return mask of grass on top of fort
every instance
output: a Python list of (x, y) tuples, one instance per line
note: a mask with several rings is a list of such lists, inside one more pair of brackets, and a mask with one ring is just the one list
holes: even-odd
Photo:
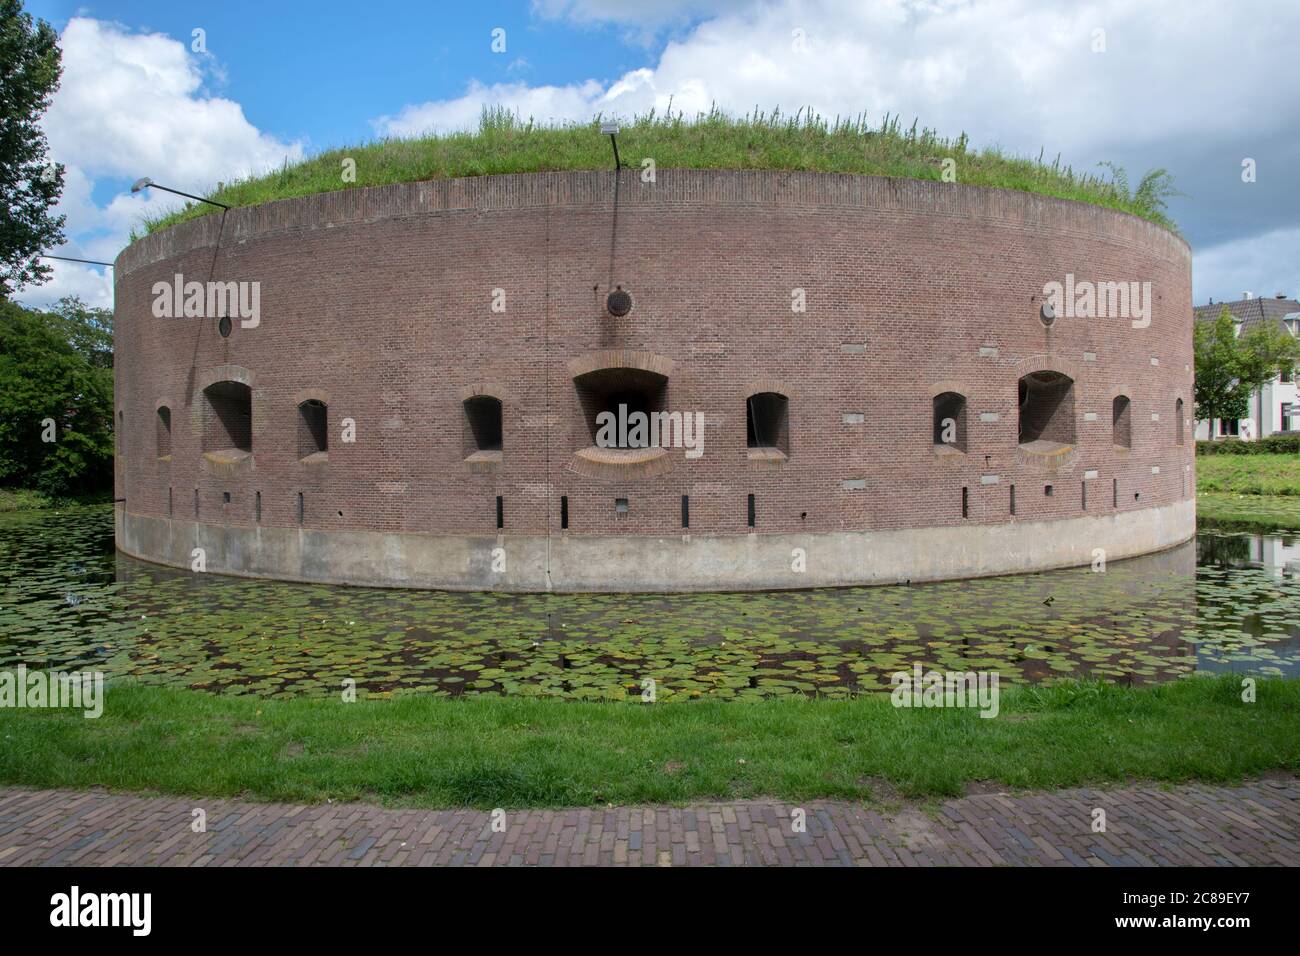
[[(1009, 156), (997, 148), (971, 149), (966, 132), (952, 140), (887, 115), (878, 127), (870, 125), (864, 116), (831, 120), (804, 109), (790, 117), (777, 112), (734, 117), (715, 109), (688, 120), (682, 113), (657, 114), (653, 111), (622, 125), (618, 140), (621, 161), (640, 173), (644, 159), (653, 159), (656, 170), (677, 168), (815, 171), (941, 181), (948, 158), (956, 182), (1028, 192), (1118, 209), (1173, 229), (1165, 213), (1165, 199), (1175, 193), (1164, 170), (1150, 171), (1131, 192), (1124, 170), (1105, 163), (1106, 170), (1076, 171), (1056, 158)], [(607, 136), (600, 134), (600, 122), (541, 125), (498, 107), (484, 111), (477, 130), (405, 139), (388, 139), (324, 152), (269, 174), (223, 185), (208, 197), (234, 207), (331, 191), (433, 179), (530, 172), (611, 169), (612, 153)], [(215, 211), (213, 205), (193, 204), (144, 223), (148, 233)], [(355, 161), (355, 181), (344, 181), (344, 171), (348, 159)]]

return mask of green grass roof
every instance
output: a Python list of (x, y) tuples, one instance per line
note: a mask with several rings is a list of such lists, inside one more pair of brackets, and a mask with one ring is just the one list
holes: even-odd
[[(1152, 170), (1131, 194), (1123, 169), (1107, 164), (1110, 175), (1079, 173), (1055, 160), (1010, 156), (995, 148), (972, 150), (965, 132), (952, 141), (929, 129), (903, 128), (896, 117), (886, 117), (879, 127), (872, 127), (862, 118), (829, 121), (807, 110), (788, 118), (778, 112), (734, 118), (715, 109), (690, 120), (679, 114), (641, 116), (623, 125), (618, 140), (622, 161), (638, 169), (643, 158), (653, 158), (657, 168), (794, 170), (941, 180), (945, 158), (954, 158), (956, 179), (965, 184), (1011, 189), (1084, 202), (1131, 213), (1170, 229), (1175, 227), (1165, 214), (1165, 199), (1175, 193), (1165, 170)], [(600, 118), (584, 124), (539, 125), (499, 108), (485, 110), (477, 131), (378, 141), (344, 149), (333, 149), (269, 174), (219, 186), (209, 197), (234, 207), (318, 193), (422, 180), (498, 174), (610, 168), (612, 160), (608, 138), (599, 133)], [(149, 233), (214, 211), (215, 206), (192, 204), (144, 224)], [(343, 159), (355, 159), (356, 182), (342, 181)]]

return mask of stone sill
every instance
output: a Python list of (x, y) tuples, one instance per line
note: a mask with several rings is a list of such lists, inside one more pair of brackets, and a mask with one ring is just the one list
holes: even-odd
[(217, 465), (234, 465), (252, 458), (252, 452), (234, 448), (205, 452), (203, 456), (207, 461)]
[(592, 445), (576, 451), (569, 465), (570, 470), (588, 477), (610, 479), (622, 479), (648, 477), (671, 470), (674, 462), (667, 449), (661, 447), (649, 448), (604, 448)]
[(1022, 442), (1017, 446), (1020, 450), (1029, 454), (1044, 457), (1062, 456), (1074, 452), (1074, 445), (1040, 439), (1029, 442)]
[(464, 459), (464, 463), (468, 466), (469, 470), (475, 472), (490, 472), (500, 470), (503, 460), (503, 450), (496, 450), (480, 450), (472, 453)]
[(778, 448), (770, 446), (747, 447), (747, 459), (752, 463), (765, 463), (778, 465), (788, 460), (788, 456)]

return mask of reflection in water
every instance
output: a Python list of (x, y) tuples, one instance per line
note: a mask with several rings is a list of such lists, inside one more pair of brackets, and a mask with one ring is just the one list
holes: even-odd
[[(1196, 669), (1213, 672), (1265, 673), (1294, 679), (1300, 676), (1300, 616), (1294, 607), (1300, 574), (1300, 543), (1293, 537), (1202, 533), (1197, 540), (1197, 595), (1212, 591), (1219, 599), (1204, 606), (1198, 622), (1202, 630), (1214, 637), (1199, 648)], [(1240, 593), (1243, 576), (1248, 571), (1254, 584), (1248, 595)]]
[(642, 679), (654, 678), (659, 699), (686, 696), (751, 697), (805, 692), (834, 696), (888, 687), (888, 675), (916, 663), (943, 670), (996, 670), (1008, 681), (1039, 681), (1061, 676), (1090, 676), (1130, 684), (1171, 679), (1200, 669), (1296, 675), (1300, 652), (1300, 591), (1295, 574), (1271, 563), (1287, 553), (1269, 539), (1204, 535), (1197, 542), (1156, 555), (1109, 564), (1104, 574), (1083, 569), (927, 585), (743, 594), (641, 595), (520, 595), (389, 590), (257, 581), (163, 569), (114, 554), (109, 509), (0, 518), (0, 666), (93, 666), (148, 682), (267, 696), (335, 694), (346, 677), (373, 693), (500, 693), (573, 697), (640, 698)]

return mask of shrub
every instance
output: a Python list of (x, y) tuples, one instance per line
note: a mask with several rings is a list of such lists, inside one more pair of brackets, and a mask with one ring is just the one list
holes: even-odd
[(1300, 432), (1293, 431), (1266, 436), (1258, 441), (1243, 441), (1239, 439), (1225, 439), (1217, 441), (1198, 440), (1196, 444), (1196, 454), (1201, 455), (1230, 454), (1242, 455), (1263, 454), (1300, 454)]

